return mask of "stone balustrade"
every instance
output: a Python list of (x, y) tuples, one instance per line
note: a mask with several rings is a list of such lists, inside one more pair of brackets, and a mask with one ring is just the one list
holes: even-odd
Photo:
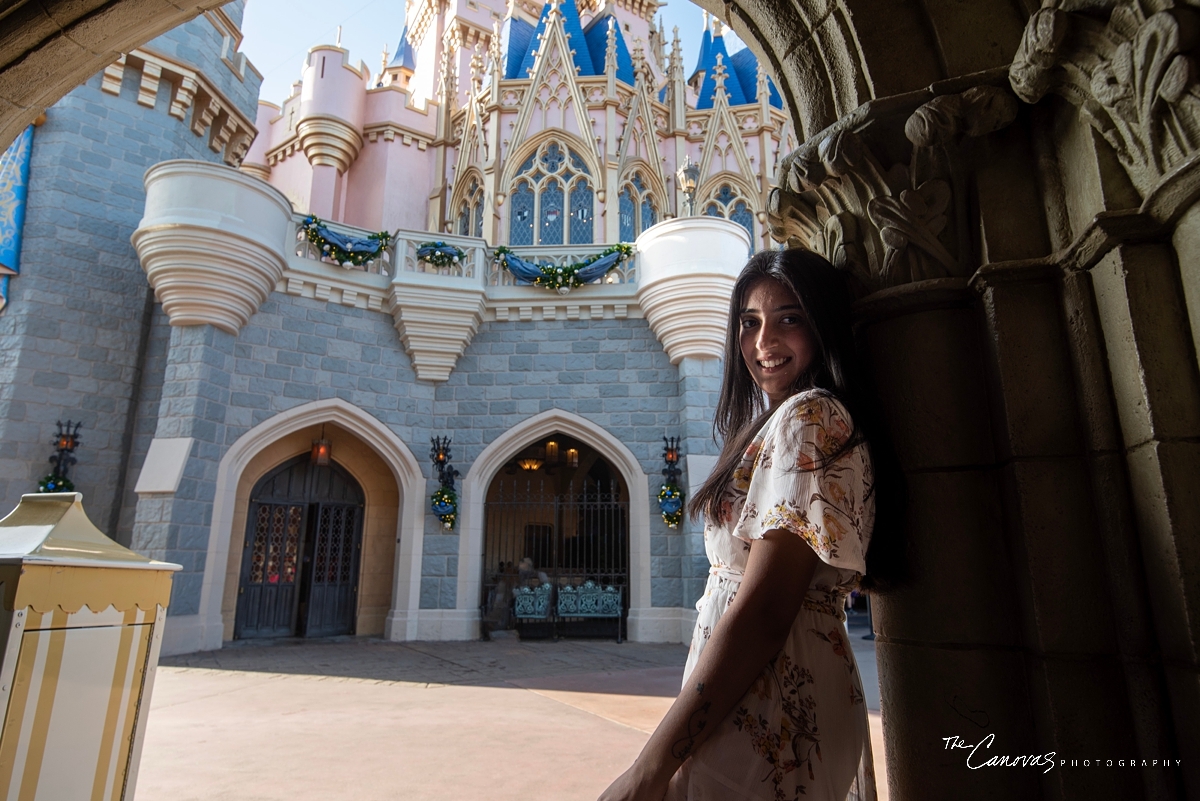
[[(132, 238), (148, 278), (174, 326), (210, 324), (236, 334), (273, 290), (390, 315), (420, 379), (444, 382), (485, 318), (502, 321), (620, 319), (645, 315), (675, 364), (688, 356), (719, 359), (723, 352), (728, 297), (751, 244), (743, 227), (719, 218), (695, 216), (663, 222), (645, 231), (636, 244), (638, 253), (599, 281), (564, 295), (517, 283), (495, 263), (484, 239), (399, 230), (383, 255), (358, 267), (336, 265), (302, 234), (304, 215), (294, 213), (282, 195), (259, 179), (226, 167), (193, 161), (171, 161), (148, 170), (146, 214)], [(600, 252), (604, 245), (518, 248), (513, 251), (530, 260), (569, 264)], [(459, 263), (439, 267), (417, 259), (417, 249), (434, 240), (458, 247), (465, 253)], [(337, 223), (326, 223), (333, 231), (363, 238), (372, 232)]]

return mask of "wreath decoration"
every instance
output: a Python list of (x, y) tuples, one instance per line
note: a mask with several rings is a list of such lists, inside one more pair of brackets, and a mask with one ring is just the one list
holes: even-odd
[(42, 478), (38, 484), (38, 493), (74, 492), (75, 488), (74, 483), (64, 476), (58, 476), (54, 474), (49, 474)]
[(500, 246), (495, 249), (493, 259), (520, 280), (555, 291), (565, 296), (571, 289), (580, 287), (605, 275), (634, 254), (633, 246), (626, 243), (618, 243), (583, 261), (561, 266), (528, 262), (518, 256), (508, 247)]
[(667, 526), (672, 529), (678, 528), (683, 518), (684, 511), (683, 494), (679, 486), (673, 483), (667, 483), (662, 485), (658, 494), (658, 500), (662, 517)]
[(440, 268), (450, 267), (464, 261), (466, 254), (464, 250), (441, 241), (423, 243), (417, 247), (416, 253), (417, 259)]
[(431, 496), (431, 510), (441, 522), (444, 528), (448, 530), (453, 529), (456, 521), (458, 509), (458, 501), (456, 491), (443, 486), (438, 488)]
[(297, 241), (306, 239), (320, 250), (322, 262), (337, 264), (345, 268), (364, 267), (369, 262), (379, 257), (386, 263), (391, 263), (387, 249), (393, 241), (393, 235), (385, 231), (371, 234), (364, 238), (355, 238), (330, 230), (321, 219), (313, 215), (309, 215), (302, 221), (297, 234)]

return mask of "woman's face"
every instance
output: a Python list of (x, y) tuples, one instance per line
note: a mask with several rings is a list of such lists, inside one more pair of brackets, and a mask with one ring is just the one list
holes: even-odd
[(787, 287), (775, 279), (762, 278), (750, 286), (743, 302), (739, 320), (741, 353), (753, 380), (767, 397), (771, 409), (788, 397), (798, 378), (808, 367), (814, 358), (815, 341), (796, 297)]

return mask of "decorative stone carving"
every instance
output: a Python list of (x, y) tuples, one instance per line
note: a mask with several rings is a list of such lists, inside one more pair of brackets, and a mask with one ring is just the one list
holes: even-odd
[(1026, 102), (1035, 103), (1050, 91), (1061, 95), (1079, 108), (1082, 115), (1112, 145), (1135, 187), (1145, 197), (1166, 174), (1196, 153), (1200, 135), (1200, 92), (1197, 88), (1196, 50), (1200, 40), (1200, 9), (1170, 0), (1135, 2), (1131, 0), (1098, 0), (1088, 3), (1047, 0), (1030, 19), (1009, 73), (1013, 90)]
[(131, 238), (149, 281), (173, 326), (209, 324), (236, 335), (280, 281), (286, 264), (285, 246), (288, 240), (292, 210), (287, 200), (274, 188), (233, 168), (197, 161), (177, 160), (158, 163), (145, 173), (147, 195), (144, 216)]
[(362, 146), (363, 138), (362, 133), (345, 121), (334, 116), (322, 114), (305, 115), (297, 124), (297, 133), (300, 144), (310, 163), (315, 166), (334, 166), (339, 173), (344, 173), (355, 160)]
[(636, 297), (648, 322), (674, 365), (688, 357), (721, 359), (724, 353), (729, 302), (736, 277), (744, 265), (751, 246), (749, 235), (744, 227), (724, 219), (705, 215), (678, 218), (653, 225), (636, 239), (640, 272)]
[(467, 279), (416, 273), (400, 273), (391, 285), (390, 298), (394, 323), (419, 379), (431, 381), (445, 381), (479, 327), (485, 312), (485, 290), (481, 279)]
[[(962, 138), (982, 136), (1009, 125), (1018, 110), (1012, 94), (998, 87), (982, 85), (958, 94), (935, 97), (914, 110), (906, 118), (860, 110), (804, 145), (782, 161), (780, 186), (772, 191), (767, 212), (774, 237), (795, 240), (819, 252), (852, 275), (860, 295), (907, 282), (968, 275), (972, 267), (966, 263), (966, 229), (964, 173), (959, 148)], [(909, 162), (885, 167), (881, 158), (900, 119), (910, 154)]]

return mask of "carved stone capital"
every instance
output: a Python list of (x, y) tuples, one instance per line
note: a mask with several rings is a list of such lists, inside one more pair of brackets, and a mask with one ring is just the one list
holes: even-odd
[[(773, 237), (797, 242), (825, 255), (832, 263), (850, 273), (861, 295), (909, 282), (969, 275), (974, 266), (969, 262), (965, 177), (960, 150), (963, 138), (983, 136), (1006, 126), (1015, 118), (1017, 102), (1008, 91), (994, 86), (980, 84), (958, 94), (940, 95), (906, 111), (861, 109), (795, 150), (781, 164), (780, 186), (772, 190), (767, 210)], [(903, 159), (889, 162), (888, 155), (903, 152)]]
[(297, 135), (305, 155), (313, 166), (334, 166), (339, 173), (344, 173), (354, 161), (361, 149), (363, 140), (362, 133), (345, 121), (329, 115), (312, 115), (302, 118), (297, 124)]
[(1058, 0), (1044, 0), (1044, 6), (1030, 18), (1010, 69), (1010, 82), (1017, 95), (1032, 104), (1053, 91), (1077, 106), (1082, 116), (1112, 145), (1135, 187), (1145, 197), (1166, 175), (1196, 153), (1200, 137), (1200, 92), (1197, 87), (1197, 48), (1200, 43), (1200, 9), (1168, 0), (1148, 4), (1126, 0), (1066, 4)]

